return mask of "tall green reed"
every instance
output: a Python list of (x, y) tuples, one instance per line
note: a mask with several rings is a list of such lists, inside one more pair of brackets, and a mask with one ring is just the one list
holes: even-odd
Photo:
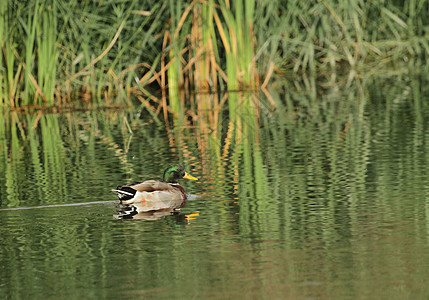
[[(149, 73), (156, 74), (155, 66), (147, 72), (146, 66), (155, 63), (161, 52), (160, 41), (156, 36), (164, 25), (163, 14), (166, 5), (147, 1), (114, 1), (98, 5), (88, 2), (75, 2), (43, 0), (31, 2), (5, 1), (0, 6), (1, 40), (0, 70), (1, 86), (0, 93), (4, 104), (13, 107), (37, 105), (56, 105), (81, 97), (87, 100), (100, 98), (121, 103), (125, 99), (129, 99), (131, 94), (140, 93), (145, 83), (139, 80)], [(119, 96), (113, 100), (114, 94)]]
[[(169, 104), (172, 112), (183, 116), (180, 103), (179, 90), (191, 90), (201, 92), (217, 91), (221, 88), (226, 88), (230, 91), (236, 91), (240, 89), (257, 89), (259, 80), (254, 55), (255, 40), (253, 34), (253, 26), (254, 4), (250, 1), (238, 1), (232, 6), (222, 1), (218, 3), (212, 0), (207, 2), (193, 2), (188, 6), (181, 7), (180, 2), (171, 3), (170, 8), (172, 17), (172, 27), (169, 33), (170, 43), (168, 47), (170, 61), (168, 67), (168, 80)], [(194, 102), (198, 111), (209, 111), (212, 107), (216, 111), (222, 110), (222, 106), (217, 97), (199, 97), (199, 101)], [(228, 99), (228, 104), (231, 118), (234, 118), (241, 108), (248, 109), (253, 108), (249, 101), (240, 102), (236, 95), (232, 94)], [(168, 111), (165, 107), (168, 101), (164, 100), (164, 112)], [(210, 118), (208, 114), (203, 119)], [(253, 115), (258, 113), (254, 110)]]
[[(4, 17), (0, 17), (0, 68), (4, 69), (3, 57), (2, 53), (5, 46), (6, 34), (5, 30), (6, 24), (6, 18)], [(0, 104), (4, 105), (5, 103), (5, 94), (4, 96), (5, 87), (7, 83), (7, 79), (4, 75), (4, 71), (0, 72)], [(0, 4), (0, 16), (5, 16), (6, 12), (7, 2), (3, 0)]]
[[(1, 102), (13, 107), (37, 104), (59, 104), (78, 98), (101, 104), (125, 103), (132, 105), (131, 96), (136, 95), (155, 115), (159, 109), (150, 109), (153, 105), (163, 108), (166, 116), (177, 109), (178, 91), (254, 90), (262, 86), (266, 88), (272, 78), (285, 73), (332, 72), (363, 68), (423, 59), (429, 54), (429, 41), (426, 28), (429, 18), (425, 1), (408, 0), (403, 2), (378, 0), (368, 3), (357, 0), (342, 2), (332, 0), (314, 1), (233, 1), (215, 0), (187, 2), (183, 1), (155, 2), (151, 0), (108, 1), (103, 3), (39, 0), (35, 1), (3, 1), (0, 5), (0, 40), (2, 49), (0, 57)], [(152, 92), (151, 88), (164, 90), (162, 99)], [(215, 106), (220, 103), (201, 103), (201, 108)], [(240, 103), (231, 98), (231, 110)]]

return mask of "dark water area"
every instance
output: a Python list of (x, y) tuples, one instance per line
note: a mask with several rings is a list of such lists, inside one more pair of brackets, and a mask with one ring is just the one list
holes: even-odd
[[(429, 277), (429, 188), (427, 177), (429, 172), (428, 81), (420, 76), (407, 75), (352, 82), (349, 86), (322, 87), (311, 83), (304, 88), (296, 84), (270, 96), (277, 105), (276, 109), (271, 108), (265, 94), (260, 94), (259, 122), (243, 110), (236, 119), (221, 111), (216, 122), (197, 110), (199, 118), (172, 120), (167, 128), (141, 107), (128, 110), (95, 110), (38, 116), (12, 113), (1, 116), (0, 137), (0, 293), (1, 299), (265, 299), (424, 299), (429, 295), (426, 282)], [(183, 187), (192, 195), (180, 211), (151, 213), (127, 220), (114, 218), (119, 209), (117, 198), (110, 190), (119, 185), (146, 179), (159, 179), (166, 165), (181, 163), (198, 181), (182, 181)], [(240, 103), (247, 103), (244, 95)]]

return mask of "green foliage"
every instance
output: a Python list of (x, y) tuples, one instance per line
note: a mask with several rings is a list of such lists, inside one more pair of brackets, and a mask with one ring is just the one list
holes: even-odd
[[(397, 64), (426, 58), (429, 53), (429, 9), (426, 1), (361, 1), (312, 0), (308, 1), (224, 1), (220, 0), (196, 1), (111, 0), (102, 2), (53, 0), (21, 1), (13, 0), (0, 3), (0, 102), (11, 107), (38, 105), (58, 105), (79, 98), (102, 104), (130, 103), (130, 96), (147, 97), (162, 105), (166, 116), (169, 111), (166, 88), (175, 112), (179, 90), (211, 91), (226, 90), (254, 90), (264, 86), (278, 74), (334, 71)], [(163, 89), (163, 97), (160, 101), (149, 89)]]
[[(128, 97), (126, 90), (147, 71), (142, 62), (152, 63), (160, 53), (160, 45), (156, 36), (165, 25), (159, 20), (164, 12), (165, 5), (144, 1), (107, 1), (103, 3), (67, 1), (38, 0), (40, 1), (3, 1), (0, 5), (0, 39), (2, 50), (0, 57), (0, 99), (11, 107), (42, 104), (59, 105), (63, 102), (73, 100), (79, 96), (98, 99), (107, 95), (107, 100), (118, 93), (122, 100)], [(122, 23), (126, 24), (113, 45), (110, 45)]]
[[(346, 65), (353, 68), (367, 66), (371, 67), (376, 64), (392, 64), (426, 57), (429, 53), (428, 35), (429, 17), (428, 3), (424, 1), (363, 1), (359, 0), (347, 1), (325, 0), (321, 1), (273, 1), (267, 6), (267, 10), (256, 9), (257, 14), (255, 23), (258, 23), (257, 39), (261, 45), (266, 41), (270, 41), (269, 50), (269, 57), (285, 70), (301, 71), (340, 70)], [(269, 39), (265, 38), (268, 34)]]

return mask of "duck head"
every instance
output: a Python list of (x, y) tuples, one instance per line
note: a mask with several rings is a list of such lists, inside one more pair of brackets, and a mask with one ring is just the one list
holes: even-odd
[(178, 165), (174, 165), (169, 167), (164, 171), (163, 176), (163, 180), (164, 182), (173, 183), (178, 183), (176, 182), (180, 179), (199, 180), (195, 177), (194, 177), (185, 171), (185, 170), (182, 166)]

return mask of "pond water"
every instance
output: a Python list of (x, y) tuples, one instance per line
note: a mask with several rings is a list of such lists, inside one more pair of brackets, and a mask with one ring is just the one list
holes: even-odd
[[(237, 118), (229, 116), (227, 108), (216, 112), (199, 107), (164, 126), (161, 114), (156, 116), (143, 106), (132, 109), (92, 109), (88, 111), (38, 114), (7, 113), (1, 116), (0, 135), (0, 299), (303, 299), (421, 299), (429, 297), (429, 185), (426, 177), (429, 172), (428, 82), (420, 76), (407, 74), (328, 86), (315, 81), (287, 84), (276, 93), (258, 95), (260, 106), (249, 115), (249, 110), (240, 111)], [(183, 181), (183, 185), (191, 197), (180, 211), (169, 213), (153, 213), (134, 219), (117, 219), (118, 207), (117, 196), (109, 191), (119, 185), (146, 179), (159, 179), (165, 167), (175, 163), (183, 164), (199, 181)], [(237, 103), (252, 103), (253, 97), (240, 95)], [(213, 101), (213, 95), (205, 95), (206, 99), (195, 97), (194, 101)]]

